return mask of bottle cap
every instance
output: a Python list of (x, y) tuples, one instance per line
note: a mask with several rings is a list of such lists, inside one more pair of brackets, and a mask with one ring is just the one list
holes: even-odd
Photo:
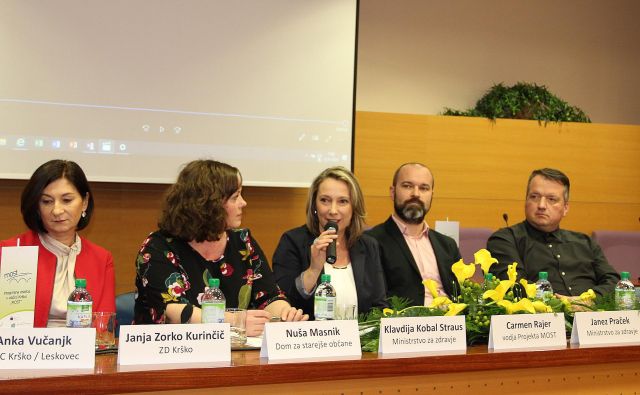
[(86, 279), (79, 278), (75, 280), (75, 287), (78, 288), (86, 288)]
[(629, 280), (630, 276), (630, 273), (625, 271), (624, 271), (620, 273), (621, 279), (624, 280)]
[(321, 277), (321, 282), (330, 282), (331, 280), (331, 276), (328, 274), (322, 274)]
[(486, 273), (484, 277), (486, 281), (492, 281), (493, 277), (494, 276), (490, 273)]
[(220, 282), (221, 281), (217, 278), (210, 278), (209, 281), (209, 287), (214, 288), (219, 288)]
[(540, 271), (542, 272), (539, 272), (539, 279), (542, 280), (547, 280), (548, 278), (548, 273), (544, 271)]

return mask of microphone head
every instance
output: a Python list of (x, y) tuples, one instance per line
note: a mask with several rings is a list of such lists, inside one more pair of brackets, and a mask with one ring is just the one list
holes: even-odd
[(336, 223), (332, 221), (329, 221), (325, 224), (324, 229), (325, 230), (334, 229), (336, 232), (337, 233), (339, 228), (338, 227), (337, 223)]
[(508, 218), (508, 214), (503, 212), (502, 217), (504, 221), (506, 226), (509, 227)]

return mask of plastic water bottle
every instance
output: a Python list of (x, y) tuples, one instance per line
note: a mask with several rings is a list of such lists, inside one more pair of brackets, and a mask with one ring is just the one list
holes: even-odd
[(539, 278), (536, 284), (536, 298), (545, 302), (549, 301), (552, 297), (554, 292), (550, 283), (548, 280), (548, 273), (543, 271), (539, 273)]
[(629, 279), (630, 277), (629, 272), (621, 272), (621, 280), (617, 284), (615, 288), (615, 302), (617, 310), (634, 310), (636, 305), (636, 297), (635, 288)]
[(329, 274), (321, 274), (321, 281), (316, 290), (314, 297), (314, 310), (315, 320), (331, 320), (335, 319), (335, 305), (336, 293), (334, 288), (330, 282), (331, 278)]
[(70, 328), (90, 328), (92, 321), (92, 297), (86, 289), (86, 279), (81, 279), (79, 278), (75, 280), (75, 288), (69, 296), (67, 303), (66, 326)]
[(209, 287), (207, 287), (202, 298), (201, 307), (201, 323), (223, 323), (226, 305), (226, 300), (223, 292), (219, 289), (220, 281), (218, 278), (211, 278), (209, 281)]

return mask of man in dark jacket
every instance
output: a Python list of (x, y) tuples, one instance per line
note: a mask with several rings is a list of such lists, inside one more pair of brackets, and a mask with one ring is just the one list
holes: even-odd
[(394, 203), (394, 212), (387, 220), (367, 232), (377, 239), (380, 249), (380, 257), (386, 280), (388, 297), (394, 295), (409, 299), (412, 305), (430, 305), (433, 296), (426, 291), (422, 281), (428, 279), (435, 280), (440, 295), (452, 295), (456, 287), (455, 278), (451, 270), (451, 265), (461, 259), (458, 247), (453, 239), (430, 228), (424, 219), (430, 208), (433, 195), (434, 179), (430, 169), (420, 163), (405, 163), (396, 170), (390, 190), (390, 196)]
[(497, 231), (488, 239), (487, 248), (499, 262), (490, 269), (498, 278), (506, 278), (508, 265), (517, 261), (518, 279), (523, 278), (533, 283), (537, 280), (540, 272), (547, 272), (549, 280), (555, 293), (568, 296), (575, 297), (590, 289), (601, 295), (612, 292), (619, 279), (618, 273), (611, 267), (598, 244), (585, 234), (560, 228), (560, 221), (568, 214), (569, 206), (570, 180), (564, 173), (556, 169), (546, 168), (533, 171), (529, 177), (525, 202), (525, 221)]

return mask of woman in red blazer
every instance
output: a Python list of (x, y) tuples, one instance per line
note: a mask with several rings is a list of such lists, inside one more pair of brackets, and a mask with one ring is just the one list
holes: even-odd
[(79, 277), (87, 280), (87, 288), (93, 299), (93, 311), (115, 312), (115, 279), (112, 253), (78, 236), (77, 232), (88, 225), (94, 205), (93, 198), (85, 174), (75, 162), (62, 160), (51, 160), (41, 166), (35, 171), (22, 192), (21, 201), (21, 210), (24, 221), (30, 231), (4, 241), (0, 241), (0, 247), (18, 245), (39, 247), (36, 289), (34, 327), (64, 326), (66, 317), (66, 299), (74, 288), (74, 280)]

